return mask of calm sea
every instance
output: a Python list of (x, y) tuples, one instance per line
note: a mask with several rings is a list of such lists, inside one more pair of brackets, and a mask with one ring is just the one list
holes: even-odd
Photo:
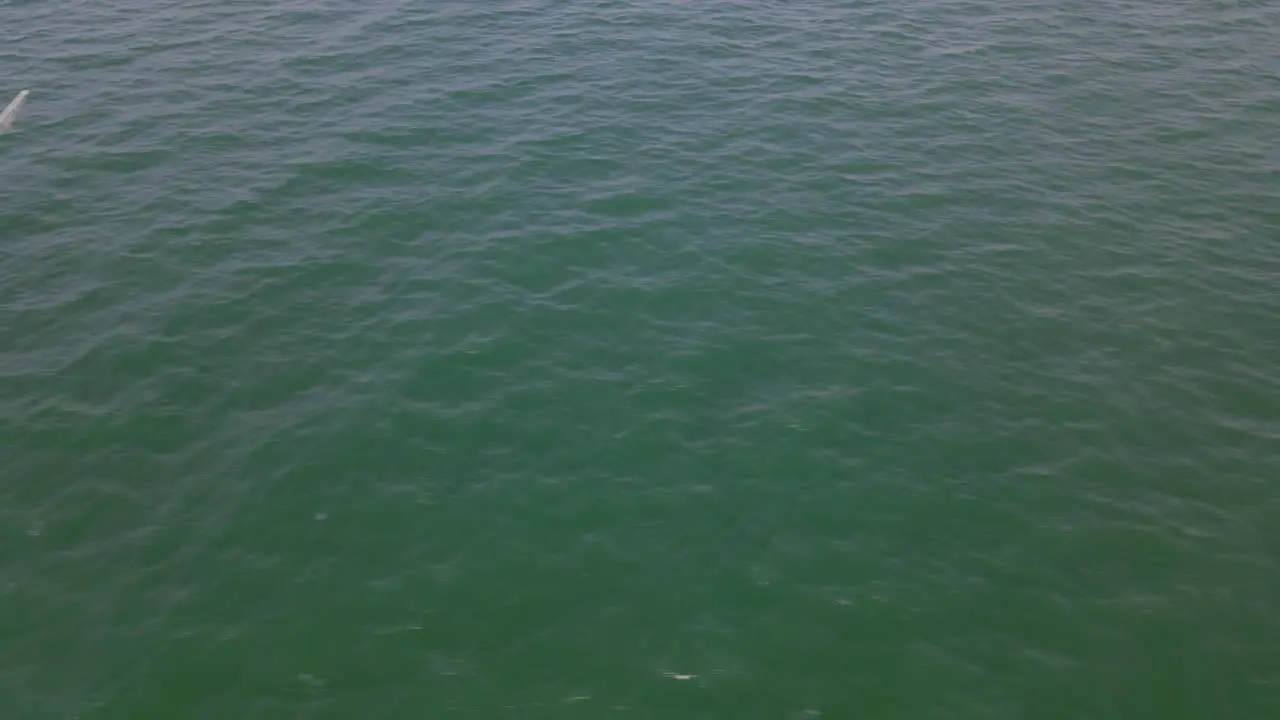
[(1280, 5), (1263, 0), (994, 3), (966, 0), (677, 1), (673, 0), (8, 0), (0, 5), (0, 102), (29, 87), (27, 108), (0, 144), (0, 713), (15, 720), (550, 718), (976, 720), (1264, 720), (1280, 717)]

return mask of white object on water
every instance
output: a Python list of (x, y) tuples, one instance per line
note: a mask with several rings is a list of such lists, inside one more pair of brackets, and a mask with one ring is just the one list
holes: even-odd
[(0, 132), (11, 131), (13, 122), (19, 112), (25, 103), (30, 90), (21, 90), (0, 114)]

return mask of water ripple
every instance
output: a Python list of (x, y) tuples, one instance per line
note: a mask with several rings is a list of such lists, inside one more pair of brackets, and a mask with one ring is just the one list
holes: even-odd
[(33, 93), (17, 131), (0, 137), (9, 182), (0, 191), (0, 438), (8, 452), (0, 515), (0, 709), (13, 717), (250, 717), (444, 714), (907, 717), (1263, 717), (1280, 712), (1270, 687), (1279, 681), (1274, 471), (1280, 344), (1274, 335), (1280, 196), (1274, 138), (1280, 11), (1247, 0), (1164, 7), (1131, 0), (1006, 9), (963, 0), (908, 3), (459, 2), (51, 2), (0, 7), (4, 77)]

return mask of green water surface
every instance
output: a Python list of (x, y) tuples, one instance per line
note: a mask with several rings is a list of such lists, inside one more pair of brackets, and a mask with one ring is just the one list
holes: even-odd
[(966, 0), (746, 2), (224, 0), (14, 1), (0, 5), (0, 96), (31, 88), (29, 104), (0, 150), (0, 718), (29, 719), (532, 718), (1266, 720), (1280, 715), (1280, 4), (1263, 1), (988, 3)]

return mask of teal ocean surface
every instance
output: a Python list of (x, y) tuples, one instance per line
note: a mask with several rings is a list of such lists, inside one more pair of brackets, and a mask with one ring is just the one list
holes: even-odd
[(1256, 0), (987, 3), (970, 0), (855, 1), (377, 0), (10, 0), (0, 5), (0, 103), (30, 87), (28, 106), (0, 144), (0, 714), (15, 720), (546, 718), (760, 719), (1265, 720), (1280, 714), (1280, 4)]

